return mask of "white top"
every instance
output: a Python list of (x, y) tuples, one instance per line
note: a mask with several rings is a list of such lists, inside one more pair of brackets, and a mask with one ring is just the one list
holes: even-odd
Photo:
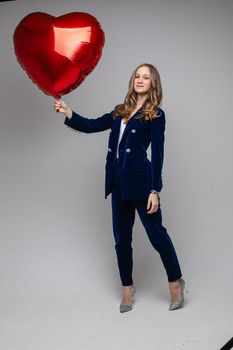
[(117, 147), (117, 154), (116, 156), (118, 160), (119, 157), (119, 146), (124, 130), (126, 126), (126, 125), (127, 124), (123, 123), (123, 118), (122, 118), (121, 122), (119, 135)]

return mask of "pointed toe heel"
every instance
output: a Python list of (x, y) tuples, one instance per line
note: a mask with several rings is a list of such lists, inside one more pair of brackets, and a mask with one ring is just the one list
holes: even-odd
[(133, 285), (132, 291), (132, 295), (131, 300), (132, 298), (132, 304), (130, 305), (125, 304), (121, 303), (120, 306), (120, 312), (122, 313), (127, 312), (132, 310), (133, 306), (134, 298), (134, 296), (136, 289)]
[(181, 278), (180, 277), (181, 291), (181, 296), (180, 298), (176, 300), (171, 302), (169, 307), (169, 311), (175, 310), (181, 308), (184, 304), (184, 288), (187, 294), (188, 292), (188, 291), (185, 287), (185, 280)]
[(132, 305), (121, 304), (120, 307), (120, 312), (122, 313), (127, 312), (132, 310)]

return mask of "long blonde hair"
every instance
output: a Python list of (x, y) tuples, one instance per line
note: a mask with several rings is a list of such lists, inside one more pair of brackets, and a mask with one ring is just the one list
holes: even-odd
[(160, 75), (157, 69), (152, 65), (147, 63), (143, 63), (136, 67), (133, 72), (129, 81), (128, 92), (124, 100), (124, 103), (120, 104), (115, 107), (113, 115), (113, 119), (118, 118), (116, 117), (121, 116), (127, 120), (136, 106), (137, 100), (137, 94), (134, 90), (134, 81), (136, 74), (137, 70), (141, 67), (148, 67), (150, 72), (151, 88), (148, 93), (147, 98), (142, 107), (142, 112), (139, 118), (143, 118), (151, 120), (157, 118), (157, 112), (158, 108), (161, 104), (163, 95), (162, 90)]

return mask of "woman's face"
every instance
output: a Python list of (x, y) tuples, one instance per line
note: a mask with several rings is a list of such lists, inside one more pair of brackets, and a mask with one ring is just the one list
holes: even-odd
[(134, 84), (134, 90), (139, 94), (147, 94), (150, 89), (152, 85), (152, 84), (150, 76), (150, 71), (148, 67), (147, 66), (143, 66), (139, 68), (138, 68), (135, 75)]

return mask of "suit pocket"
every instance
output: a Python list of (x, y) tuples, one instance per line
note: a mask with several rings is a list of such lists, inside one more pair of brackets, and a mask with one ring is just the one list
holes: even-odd
[(130, 164), (128, 170), (129, 168), (129, 171), (134, 173), (137, 172), (148, 172), (146, 173), (150, 172), (150, 165), (147, 164), (149, 163), (143, 162), (140, 163), (138, 162), (133, 164)]
[(127, 160), (126, 167), (128, 170), (129, 171), (138, 172), (136, 171), (141, 171), (150, 172), (151, 167), (150, 162), (147, 158), (140, 156), (139, 156), (136, 154), (134, 154), (134, 156), (128, 159)]
[(124, 178), (124, 184), (127, 186), (130, 193), (144, 193), (147, 191), (148, 191), (150, 183), (150, 175), (148, 171), (142, 170), (138, 170), (134, 169), (136, 170), (130, 170)]
[(143, 173), (148, 173), (149, 171), (148, 167), (144, 167), (146, 166), (142, 167), (136, 167), (130, 168), (129, 172), (136, 173), (141, 173), (145, 172)]

